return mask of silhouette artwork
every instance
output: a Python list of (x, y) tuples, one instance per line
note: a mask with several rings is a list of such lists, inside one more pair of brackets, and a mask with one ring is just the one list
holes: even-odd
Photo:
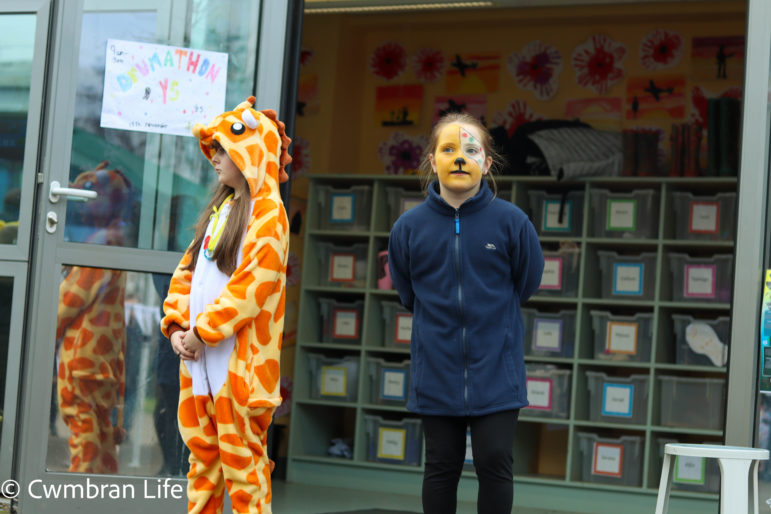
[(442, 117), (448, 114), (453, 113), (459, 113), (464, 112), (467, 107), (467, 103), (459, 103), (451, 98), (447, 102), (447, 108), (439, 110), (439, 117)]
[(466, 69), (476, 69), (478, 65), (477, 61), (468, 63), (462, 60), (459, 54), (456, 53), (455, 60), (450, 62), (450, 66), (451, 66), (457, 69), (462, 77), (466, 77)]
[(381, 122), (381, 126), (408, 126), (414, 124), (413, 120), (409, 120), (409, 109), (405, 106), (397, 111), (390, 111), (390, 118)]
[(734, 52), (728, 53), (725, 52), (725, 44), (721, 44), (718, 49), (716, 56), (717, 70), (717, 74), (716, 78), (720, 79), (723, 78), (723, 79), (727, 78), (727, 74), (726, 69), (727, 59), (734, 56)]
[(674, 87), (665, 88), (661, 88), (656, 86), (653, 80), (649, 80), (649, 86), (643, 91), (650, 93), (658, 103), (661, 99), (661, 94), (663, 93), (674, 94)]

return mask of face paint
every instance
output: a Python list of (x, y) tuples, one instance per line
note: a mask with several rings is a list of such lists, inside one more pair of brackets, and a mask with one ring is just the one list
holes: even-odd
[(474, 134), (474, 128), (454, 123), (443, 128), (438, 135), (436, 149), (433, 155), (434, 170), (442, 186), (456, 193), (462, 193), (468, 191), (475, 191), (481, 182), (482, 176), (486, 172), (485, 167), (486, 156), (478, 136)]

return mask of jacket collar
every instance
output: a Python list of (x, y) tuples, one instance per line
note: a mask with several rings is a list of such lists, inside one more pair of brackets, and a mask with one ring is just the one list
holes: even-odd
[[(460, 206), (459, 211), (467, 214), (478, 211), (494, 200), (493, 194), (487, 184), (487, 181), (483, 179), (480, 186), (480, 190), (472, 197), (468, 199)], [(427, 204), (434, 210), (442, 214), (455, 215), (455, 208), (448, 204), (439, 194), (439, 183), (435, 179), (429, 186), (428, 191)]]

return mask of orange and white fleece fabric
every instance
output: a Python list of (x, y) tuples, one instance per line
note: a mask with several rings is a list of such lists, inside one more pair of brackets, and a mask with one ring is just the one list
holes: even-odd
[[(203, 256), (203, 246), (193, 272), (183, 269), (192, 259), (186, 252), (174, 273), (164, 307), (162, 330), (167, 337), (176, 330), (193, 328), (206, 346), (197, 361), (182, 361), (180, 367), (179, 427), (182, 437), (191, 451), (188, 478), (188, 513), (222, 513), (225, 487), (229, 493), (234, 513), (271, 513), (270, 465), (266, 449), (267, 432), (275, 408), (281, 404), (279, 363), (284, 320), (285, 286), (289, 239), (287, 217), (279, 192), (280, 177), (286, 177), (283, 167), (291, 160), (286, 150), (290, 142), (273, 111), (260, 112), (253, 109), (254, 96), (231, 111), (218, 116), (207, 126), (197, 125), (192, 130), (208, 160), (216, 153), (211, 145), (217, 140), (247, 179), (252, 203), (251, 212), (235, 271), (228, 277)], [(212, 231), (211, 221), (206, 234)]]
[(111, 414), (119, 399), (124, 396), (125, 380), (124, 364), (126, 333), (124, 312), (125, 272), (77, 266), (70, 268), (60, 286), (57, 329), (57, 340), (61, 340), (57, 362), (57, 393), (60, 412), (70, 431), (70, 472), (117, 473), (116, 446), (121, 438), (111, 421)]

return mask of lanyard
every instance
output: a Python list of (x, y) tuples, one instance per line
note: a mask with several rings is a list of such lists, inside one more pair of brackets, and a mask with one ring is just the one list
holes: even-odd
[(227, 221), (227, 217), (223, 219), (223, 223), (218, 227), (219, 216), (224, 206), (235, 196), (231, 194), (223, 200), (219, 207), (213, 207), (213, 213), (210, 217), (213, 221), (213, 227), (212, 225), (211, 235), (206, 237), (204, 241), (204, 257), (211, 261), (212, 259), (214, 250), (218, 242)]

